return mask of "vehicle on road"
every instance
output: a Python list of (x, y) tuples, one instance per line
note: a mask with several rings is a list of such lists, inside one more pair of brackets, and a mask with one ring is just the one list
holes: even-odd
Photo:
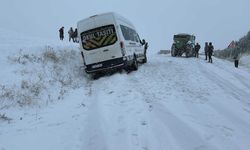
[(171, 49), (171, 56), (176, 57), (181, 57), (184, 53), (185, 55), (185, 57), (195, 57), (195, 37), (194, 35), (186, 34), (176, 34), (178, 35), (174, 35), (173, 39), (173, 43)]
[(82, 20), (77, 23), (78, 35), (80, 39), (80, 43), (81, 53), (84, 61), (86, 74), (87, 73), (89, 74), (104, 73), (111, 70), (117, 69), (136, 70), (138, 69), (138, 63), (144, 63), (148, 60), (145, 52), (144, 54), (144, 48), (139, 36), (135, 28), (131, 22), (125, 18), (116, 13), (111, 12), (92, 16), (86, 19)]

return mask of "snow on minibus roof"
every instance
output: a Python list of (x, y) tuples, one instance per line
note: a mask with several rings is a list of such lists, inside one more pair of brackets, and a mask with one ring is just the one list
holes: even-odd
[(108, 12), (106, 13), (105, 13), (93, 15), (87, 18), (83, 19), (79, 21), (78, 22), (77, 24), (85, 21), (96, 17), (105, 16), (107, 15), (108, 17), (108, 15), (115, 16), (122, 19), (123, 20), (124, 20), (134, 28), (135, 28), (133, 24), (127, 19), (121, 15), (117, 13), (113, 12)]

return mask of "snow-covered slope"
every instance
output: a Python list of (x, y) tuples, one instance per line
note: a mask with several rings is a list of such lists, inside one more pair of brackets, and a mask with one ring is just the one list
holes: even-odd
[(79, 66), (81, 62), (77, 45), (71, 44), (67, 42), (63, 42), (56, 40), (46, 40), (38, 38), (33, 38), (10, 31), (0, 29), (0, 41), (1, 39), (0, 48), (1, 49), (0, 62), (1, 71), (0, 78), (0, 99), (1, 97), (0, 105), (0, 109), (6, 107), (17, 105), (21, 106), (34, 105), (41, 106), (62, 98), (68, 86), (75, 86), (79, 83), (76, 83), (77, 77), (80, 72)]
[(240, 64), (241, 64), (246, 67), (249, 68), (250, 68), (250, 55), (249, 54), (247, 55), (243, 55), (240, 60)]
[[(83, 150), (159, 150), (163, 149), (180, 150), (186, 149), (191, 150), (248, 150), (250, 146), (250, 74), (247, 68), (241, 67), (237, 70), (230, 62), (217, 59), (214, 60), (214, 64), (209, 64), (201, 58), (197, 59), (175, 58), (165, 55), (151, 55), (147, 64), (140, 66), (138, 71), (129, 73), (118, 73), (92, 81), (85, 77), (80, 68), (82, 64), (77, 46), (64, 43), (44, 44), (38, 42), (38, 46), (33, 44), (19, 52), (20, 46), (13, 47), (9, 45), (10, 52), (1, 44), (1, 48), (7, 54), (1, 57), (0, 66), (6, 68), (1, 73), (0, 84), (8, 87), (10, 92), (15, 91), (12, 97), (7, 94), (1, 88), (0, 107), (0, 112), (2, 116), (0, 120), (0, 149), (9, 150), (23, 149), (28, 150)], [(20, 95), (28, 95), (31, 103), (20, 103)], [(31, 90), (38, 85), (39, 94)], [(20, 44), (17, 40), (15, 45)]]

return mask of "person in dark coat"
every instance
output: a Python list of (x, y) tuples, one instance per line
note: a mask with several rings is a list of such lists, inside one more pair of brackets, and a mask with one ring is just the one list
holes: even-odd
[(209, 59), (208, 58), (208, 42), (205, 42), (204, 53), (205, 51), (205, 60)]
[(69, 36), (69, 43), (71, 40), (72, 39), (74, 43), (74, 37), (73, 36), (74, 32), (72, 27), (71, 27), (68, 32)]
[(148, 42), (144, 41), (146, 40), (144, 38), (141, 42), (141, 39), (140, 42), (143, 46), (144, 44), (144, 55), (146, 55), (148, 47)]
[(196, 42), (195, 49), (195, 57), (197, 57), (198, 59), (199, 55), (199, 51), (201, 47), (198, 42), (197, 44)]
[(240, 56), (237, 52), (233, 58), (234, 58), (234, 64), (236, 68), (238, 68)]
[(60, 40), (63, 40), (64, 38), (64, 27), (61, 27), (59, 30), (59, 36)]
[(146, 57), (148, 46), (148, 42), (145, 42), (144, 49), (144, 54)]
[(76, 28), (73, 34), (73, 42), (78, 42), (78, 33), (77, 28)]
[(212, 56), (214, 48), (214, 45), (213, 47), (212, 42), (210, 42), (208, 46), (208, 53), (209, 61), (207, 62), (213, 63), (212, 60)]

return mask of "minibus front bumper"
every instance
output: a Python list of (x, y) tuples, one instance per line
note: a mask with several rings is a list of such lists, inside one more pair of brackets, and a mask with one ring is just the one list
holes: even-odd
[(90, 73), (103, 72), (108, 71), (113, 69), (122, 68), (126, 65), (126, 64), (123, 57), (122, 58), (118, 58), (110, 60), (105, 61), (92, 64), (88, 65), (86, 65), (85, 71), (87, 72), (85, 73)]

